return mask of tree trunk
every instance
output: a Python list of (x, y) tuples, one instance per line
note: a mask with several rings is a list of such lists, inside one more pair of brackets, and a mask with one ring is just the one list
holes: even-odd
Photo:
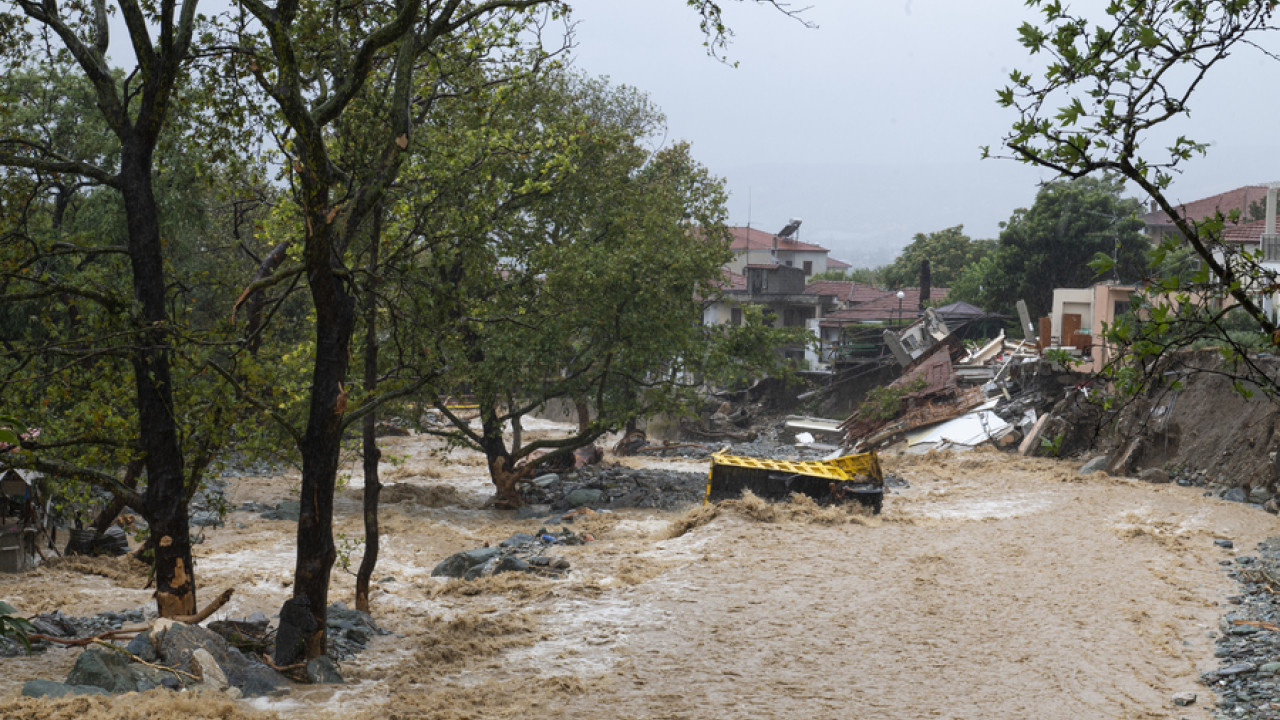
[[(379, 529), (378, 506), (381, 485), (378, 472), (380, 453), (376, 438), (376, 412), (371, 412), (364, 416), (362, 429), (364, 485), (363, 498), (363, 513), (365, 529), (365, 545), (362, 560), (357, 573), (355, 595), (355, 607), (362, 612), (370, 613), (369, 594), (370, 580), (377, 563), (379, 548)], [(366, 342), (364, 366), (364, 386), (366, 394), (371, 397), (376, 389), (378, 376), (377, 287), (380, 236), (381, 232), (381, 209), (373, 214), (368, 284), (365, 288), (365, 316)]]
[[(105, 533), (128, 504), (126, 498), (113, 496), (99, 513), (97, 517), (91, 525), (92, 529), (99, 534)], [(139, 476), (143, 468), (143, 462), (139, 460), (134, 460), (127, 465), (122, 484), (129, 489), (136, 489)]]
[(512, 457), (503, 439), (502, 428), (492, 404), (486, 405), (482, 398), (477, 398), (481, 405), (483, 435), (482, 440), (482, 449), (485, 454), (492, 482), (495, 486), (496, 493), (492, 503), (495, 507), (510, 509), (519, 508), (522, 504), (522, 500), (516, 488), (518, 481), (523, 478), (527, 471), (523, 468), (518, 469), (514, 467)]
[(574, 398), (575, 406), (578, 418), (578, 429), (579, 433), (585, 433), (590, 425), (590, 408), (588, 402), (582, 398)]
[[(304, 173), (303, 192), (308, 234), (305, 251), (308, 282), (316, 314), (316, 344), (309, 413), (301, 447), (303, 461), (294, 586), (294, 594), (306, 597), (315, 628), (306, 632), (305, 651), (307, 659), (323, 655), (326, 648), (326, 623), (330, 575), (336, 556), (332, 532), (333, 499), (338, 468), (346, 395), (343, 385), (348, 370), (350, 343), (354, 329), (355, 301), (343, 279), (333, 266), (337, 263), (336, 230), (327, 220), (328, 183)], [(308, 167), (311, 157), (325, 158), (322, 152), (300, 153), (301, 164)]]
[(197, 613), (183, 466), (172, 390), (170, 337), (165, 302), (165, 281), (158, 212), (151, 183), (152, 150), (135, 137), (123, 143), (120, 175), (128, 228), (128, 244), (135, 296), (140, 313), (138, 338), (132, 359), (137, 393), (136, 400), (139, 413), (139, 441), (145, 456), (147, 484), (142, 511), (155, 539), (155, 576), (157, 608), (162, 618)]

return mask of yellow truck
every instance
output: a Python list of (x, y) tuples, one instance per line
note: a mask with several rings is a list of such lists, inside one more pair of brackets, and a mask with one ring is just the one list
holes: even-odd
[(705, 501), (710, 502), (739, 497), (745, 489), (766, 500), (785, 500), (795, 493), (803, 494), (824, 505), (854, 501), (868, 507), (877, 514), (881, 511), (884, 493), (883, 473), (876, 455), (873, 451), (820, 461), (795, 462), (755, 458), (718, 453), (712, 456)]

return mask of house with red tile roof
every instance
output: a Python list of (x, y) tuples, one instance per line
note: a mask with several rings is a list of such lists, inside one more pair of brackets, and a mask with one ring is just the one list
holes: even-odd
[(726, 266), (733, 272), (742, 273), (748, 265), (764, 265), (775, 264), (802, 269), (806, 277), (829, 270), (828, 249), (820, 246), (802, 242), (793, 237), (785, 237), (748, 227), (729, 227), (732, 238), (730, 248), (735, 256)]
[[(1227, 219), (1237, 212), (1240, 222), (1250, 222), (1262, 219), (1268, 187), (1264, 185), (1250, 185), (1174, 207), (1177, 213), (1191, 221), (1200, 222), (1213, 217), (1220, 212)], [(1140, 217), (1146, 224), (1145, 231), (1154, 241), (1176, 231), (1173, 221), (1167, 213), (1159, 210), (1155, 210)]]

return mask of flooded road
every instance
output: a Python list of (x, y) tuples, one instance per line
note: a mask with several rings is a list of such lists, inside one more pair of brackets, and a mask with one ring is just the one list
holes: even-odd
[[(883, 458), (886, 469), (904, 476), (911, 486), (887, 497), (882, 517), (742, 500), (683, 513), (624, 511), (586, 521), (598, 542), (562, 549), (574, 570), (562, 580), (503, 576), (470, 583), (429, 578), (433, 564), (454, 551), (495, 542), (538, 523), (479, 508), (488, 491), (480, 458), (456, 451), (441, 459), (423, 439), (401, 438), (392, 441), (386, 480), (418, 487), (382, 509), (387, 533), (372, 600), (375, 619), (398, 635), (378, 638), (366, 654), (342, 665), (349, 687), (299, 689), (287, 697), (215, 702), (180, 711), (193, 717), (523, 718), (541, 716), (639, 718), (996, 718), (1209, 718), (1209, 692), (1197, 683), (1198, 673), (1216, 666), (1213, 654), (1221, 606), (1232, 585), (1218, 563), (1234, 556), (1212, 541), (1229, 537), (1242, 554), (1280, 529), (1274, 515), (1205, 497), (1196, 489), (1076, 474), (1074, 464), (985, 452)], [(293, 560), (292, 524), (234, 512), (197, 550), (203, 597), (234, 584), (238, 595), (217, 617), (241, 617), (258, 609), (272, 616), (286, 597)], [(20, 578), (0, 577), (0, 595), (27, 614), (59, 607), (71, 615), (146, 604), (148, 592), (105, 577), (43, 569)], [(65, 676), (75, 653), (57, 650), (41, 657), (0, 660), (0, 717), (136, 717), (132, 710), (179, 702), (163, 696), (48, 702), (15, 699), (25, 679)], [(286, 477), (244, 479), (231, 487), (231, 502), (284, 500), (294, 491)], [(359, 490), (351, 486), (340, 494), (338, 530), (359, 537)], [(350, 602), (354, 578), (338, 570), (331, 598)], [(1174, 709), (1170, 697), (1186, 689), (1200, 694), (1200, 704)], [(672, 460), (671, 469), (705, 470), (705, 464)]]

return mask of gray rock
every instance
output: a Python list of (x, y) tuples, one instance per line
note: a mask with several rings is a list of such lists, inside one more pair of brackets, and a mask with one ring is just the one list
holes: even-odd
[(1109, 463), (1109, 457), (1104, 455), (1095, 457), (1084, 464), (1079, 470), (1079, 474), (1084, 475), (1088, 475), (1097, 472), (1105, 472)]
[(578, 507), (601, 504), (604, 494), (602, 490), (591, 488), (577, 488), (571, 492), (566, 496), (565, 501), (570, 507)]
[(158, 658), (156, 650), (153, 644), (149, 633), (140, 633), (130, 641), (126, 647), (127, 651), (147, 662), (155, 662)]
[(1272, 514), (1280, 514), (1280, 496), (1274, 496), (1263, 505), (1264, 510)]
[(523, 544), (534, 542), (535, 538), (531, 535), (526, 533), (516, 533), (506, 540), (505, 540), (500, 543), (500, 547), (506, 548), (513, 547), (517, 547)]
[(113, 694), (132, 692), (137, 690), (136, 679), (130, 671), (129, 660), (119, 653), (97, 647), (91, 647), (83, 652), (77, 659), (66, 680), (67, 685), (84, 685), (97, 687)]
[(1144, 469), (1139, 473), (1138, 478), (1145, 482), (1156, 484), (1162, 484), (1169, 483), (1170, 479), (1168, 473), (1162, 469), (1153, 467)]
[(1249, 497), (1245, 490), (1241, 487), (1234, 487), (1227, 490), (1222, 496), (1223, 499), (1228, 501), (1240, 503), (1246, 503), (1249, 501)]
[(1173, 695), (1172, 700), (1176, 706), (1188, 706), (1196, 702), (1197, 696), (1194, 692), (1181, 692)]
[(492, 575), (497, 566), (500, 561), (496, 556), (483, 563), (470, 568), (463, 574), (463, 579), (468, 580), (473, 580)]
[(28, 681), (22, 686), (21, 696), (36, 698), (40, 697), (59, 698), (71, 695), (111, 695), (108, 691), (96, 686), (86, 685), (71, 685), (49, 680), (36, 679)]
[(161, 663), (194, 674), (193, 656), (198, 649), (203, 649), (211, 655), (231, 686), (238, 688), (247, 697), (251, 697), (270, 694), (288, 685), (289, 681), (281, 674), (262, 664), (247, 658), (238, 650), (230, 646), (222, 636), (205, 628), (172, 622), (164, 631), (157, 648)]
[(1214, 544), (1219, 547), (1227, 549), (1230, 549), (1234, 547), (1233, 541), (1226, 539), (1215, 539)]
[(1280, 662), (1272, 662), (1262, 665), (1258, 670), (1263, 673), (1274, 674), (1280, 671)]
[(280, 667), (289, 665), (301, 658), (305, 650), (307, 636), (320, 629), (311, 611), (308, 598), (304, 595), (296, 595), (285, 602), (280, 612), (280, 617), (273, 660), (276, 666)]
[(531, 568), (530, 564), (522, 559), (511, 556), (503, 556), (498, 561), (493, 570), (493, 574), (497, 574), (505, 572), (529, 572)]
[(441, 561), (433, 570), (431, 574), (434, 577), (448, 577), (457, 578), (464, 577), (469, 570), (488, 561), (498, 554), (499, 548), (482, 548), (456, 553)]
[(328, 656), (319, 656), (308, 661), (306, 668), (306, 674), (308, 681), (314, 684), (344, 684), (344, 680), (333, 661)]
[(1239, 662), (1216, 671), (1219, 676), (1227, 677), (1249, 673), (1256, 670), (1257, 666), (1250, 662)]
[(283, 520), (293, 522), (297, 522), (300, 515), (300, 502), (291, 500), (278, 503), (273, 510), (263, 513), (262, 517), (269, 519)]
[(1263, 505), (1272, 499), (1272, 493), (1263, 487), (1251, 488), (1248, 498), (1248, 502)]
[(559, 475), (552, 473), (539, 476), (531, 480), (531, 484), (539, 488), (546, 488), (553, 484), (559, 480)]
[(200, 678), (202, 682), (220, 691), (226, 690), (230, 685), (229, 681), (210, 652), (203, 648), (197, 648), (192, 654), (191, 658), (193, 674)]
[(217, 512), (211, 511), (199, 511), (191, 514), (190, 519), (191, 525), (203, 527), (220, 527), (224, 525), (224, 520)]

